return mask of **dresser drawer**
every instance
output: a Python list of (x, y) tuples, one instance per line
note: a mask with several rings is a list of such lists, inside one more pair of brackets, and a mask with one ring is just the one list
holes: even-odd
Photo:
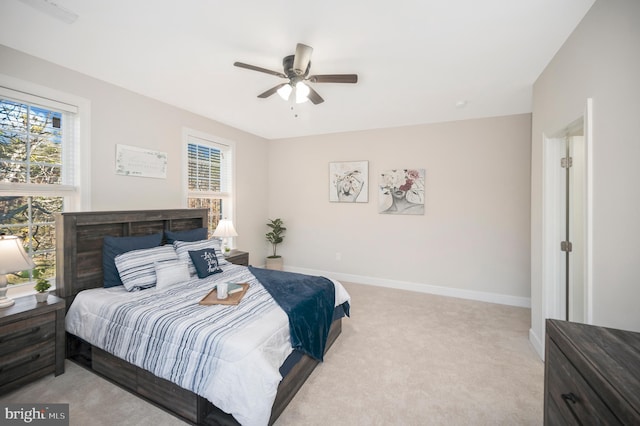
[(26, 320), (15, 322), (0, 326), (0, 358), (8, 354), (12, 354), (23, 348), (45, 341), (53, 339), (55, 335), (55, 312), (49, 312)]
[(54, 372), (55, 364), (55, 341), (53, 338), (37, 343), (0, 357), (0, 387), (9, 383), (30, 375), (38, 370), (47, 369), (46, 373)]
[[(547, 414), (547, 424), (592, 424), (615, 425), (622, 424), (610, 410), (556, 344), (551, 340), (548, 349), (548, 360), (554, 360), (549, 364), (547, 398), (547, 407), (554, 415)], [(557, 415), (562, 415), (564, 422), (557, 422)]]

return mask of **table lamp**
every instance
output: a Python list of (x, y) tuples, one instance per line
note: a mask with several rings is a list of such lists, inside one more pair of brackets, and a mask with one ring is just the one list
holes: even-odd
[(36, 267), (29, 255), (25, 252), (20, 238), (16, 236), (0, 234), (0, 308), (10, 307), (16, 302), (6, 296), (7, 290), (7, 279), (6, 274), (27, 270)]
[(230, 249), (229, 244), (229, 238), (238, 236), (238, 235), (231, 221), (227, 219), (223, 219), (219, 221), (219, 222), (213, 234), (214, 237), (219, 237), (223, 239), (222, 244), (222, 251), (225, 256), (227, 255)]

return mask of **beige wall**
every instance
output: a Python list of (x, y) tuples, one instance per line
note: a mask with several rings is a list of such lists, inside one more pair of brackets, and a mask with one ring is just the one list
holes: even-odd
[[(0, 45), (0, 73), (88, 99), (91, 105), (91, 161), (90, 174), (91, 210), (117, 210), (182, 207), (181, 166), (182, 128), (186, 127), (235, 141), (237, 148), (237, 246), (250, 251), (252, 264), (261, 265), (268, 250), (264, 237), (267, 217), (283, 217), (289, 230), (281, 251), (289, 269), (325, 272), (329, 275), (361, 282), (529, 307), (530, 151), (531, 115), (523, 115), (283, 140), (269, 141), (10, 49)], [(377, 177), (380, 170), (405, 167), (426, 168), (426, 214), (419, 216), (390, 216), (377, 213)], [(328, 198), (328, 162), (369, 160), (369, 204), (329, 203)], [(168, 179), (124, 177), (114, 174), (115, 144), (125, 144), (155, 149), (169, 153)]]
[(534, 86), (532, 142), (532, 255), (531, 259), (532, 311), (532, 342), (541, 350), (544, 334), (545, 304), (542, 266), (543, 152), (543, 134), (552, 134), (582, 115), (588, 98), (593, 98), (592, 193), (592, 286), (593, 324), (618, 328), (640, 331), (639, 286), (640, 269), (640, 192), (637, 187), (640, 180), (640, 78), (640, 3), (636, 0), (598, 0), (541, 75)]
[[(235, 225), (238, 232), (237, 245), (252, 253), (263, 252), (264, 219), (267, 215), (266, 183), (267, 166), (264, 160), (268, 147), (266, 140), (203, 117), (143, 96), (0, 45), (0, 73), (18, 79), (87, 99), (91, 107), (90, 148), (90, 185), (91, 203), (88, 210), (123, 210), (181, 208), (184, 201), (182, 183), (182, 132), (185, 127), (236, 142), (237, 156), (236, 168), (237, 176), (236, 186), (237, 202)], [(128, 177), (115, 174), (115, 144), (123, 144), (153, 149), (169, 153), (167, 179)]]
[[(529, 302), (530, 190), (530, 145), (531, 115), (525, 114), (503, 117), (271, 141), (269, 151), (269, 217), (282, 217), (288, 229), (286, 239), (279, 250), (289, 268), (307, 271), (329, 271), (333, 276), (371, 283), (526, 306)], [(425, 214), (418, 216), (383, 215), (378, 213), (378, 175), (383, 170), (397, 168), (426, 168)], [(369, 203), (329, 203), (329, 161), (369, 161)], [(336, 260), (336, 253), (341, 253), (341, 260)]]

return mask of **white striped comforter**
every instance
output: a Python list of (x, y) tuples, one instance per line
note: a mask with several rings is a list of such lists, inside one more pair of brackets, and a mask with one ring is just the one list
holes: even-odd
[[(288, 320), (286, 315), (245, 266), (224, 265), (224, 272), (204, 279), (196, 278), (165, 290), (149, 289), (137, 292), (128, 292), (121, 287), (83, 291), (77, 296), (66, 317), (67, 331), (133, 364), (206, 398), (222, 410), (232, 414), (242, 425), (267, 425), (280, 379), (279, 368), (291, 351)], [(198, 304), (218, 280), (249, 283), (250, 287), (238, 306), (215, 305), (205, 306)], [(349, 300), (346, 290), (335, 281), (336, 291), (336, 306)]]

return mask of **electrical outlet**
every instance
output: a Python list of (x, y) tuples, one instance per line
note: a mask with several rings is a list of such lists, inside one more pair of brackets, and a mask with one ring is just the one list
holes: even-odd
[(341, 254), (340, 252), (336, 252), (336, 256), (335, 254), (336, 261), (341, 261)]

